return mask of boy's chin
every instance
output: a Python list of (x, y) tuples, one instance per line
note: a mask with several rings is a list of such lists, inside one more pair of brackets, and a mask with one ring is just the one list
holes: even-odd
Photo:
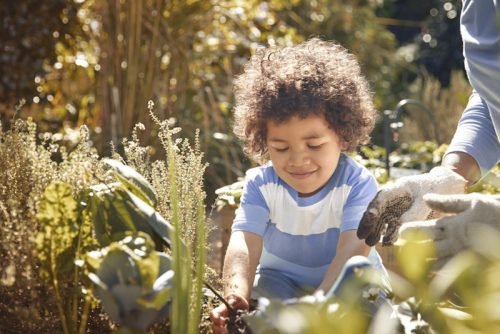
[(297, 193), (298, 191), (299, 197), (308, 197), (313, 195), (320, 191), (322, 187), (315, 189), (302, 189), (302, 191), (297, 189), (296, 188)]

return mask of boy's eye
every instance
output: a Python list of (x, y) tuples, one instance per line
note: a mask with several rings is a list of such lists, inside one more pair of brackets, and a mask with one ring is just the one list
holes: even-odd
[(288, 148), (272, 148), (277, 152), (284, 152), (288, 150)]
[(319, 150), (322, 146), (322, 144), (318, 145), (308, 145), (309, 148), (313, 150)]

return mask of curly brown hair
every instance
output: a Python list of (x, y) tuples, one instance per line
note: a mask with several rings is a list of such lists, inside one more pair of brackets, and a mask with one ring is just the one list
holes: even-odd
[(267, 160), (267, 150), (266, 141), (268, 120), (281, 123), (295, 116), (303, 118), (313, 115), (323, 115), (330, 126), (344, 142), (347, 150), (352, 152), (359, 144), (366, 143), (370, 139), (369, 135), (374, 126), (377, 113), (373, 105), (367, 80), (362, 75), (357, 59), (343, 47), (333, 42), (314, 38), (295, 46), (278, 49), (269, 48), (257, 50), (244, 67), (244, 72), (235, 79), (234, 88), (236, 101), (234, 109), (235, 116), (234, 132), (245, 144), (245, 152), (251, 157), (259, 161)]

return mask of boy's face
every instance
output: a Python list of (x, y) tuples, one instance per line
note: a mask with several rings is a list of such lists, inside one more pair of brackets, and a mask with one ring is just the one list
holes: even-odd
[(343, 145), (341, 140), (336, 133), (329, 127), (325, 119), (321, 116), (313, 115), (303, 119), (295, 117), (281, 123), (277, 123), (271, 120), (267, 122), (267, 138), (266, 142), (272, 163), (279, 177), (298, 192), (300, 196), (309, 196), (320, 190), (327, 182), (333, 174), (337, 166)]

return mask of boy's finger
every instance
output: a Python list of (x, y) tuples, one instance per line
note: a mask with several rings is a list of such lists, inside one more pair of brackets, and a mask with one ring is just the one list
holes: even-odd
[(219, 326), (221, 327), (225, 326), (227, 315), (227, 309), (225, 305), (221, 305), (211, 311), (210, 314), (210, 318), (212, 322), (215, 326)]
[(228, 332), (227, 327), (217, 326), (213, 324), (212, 327), (212, 333), (215, 334), (227, 334)]

